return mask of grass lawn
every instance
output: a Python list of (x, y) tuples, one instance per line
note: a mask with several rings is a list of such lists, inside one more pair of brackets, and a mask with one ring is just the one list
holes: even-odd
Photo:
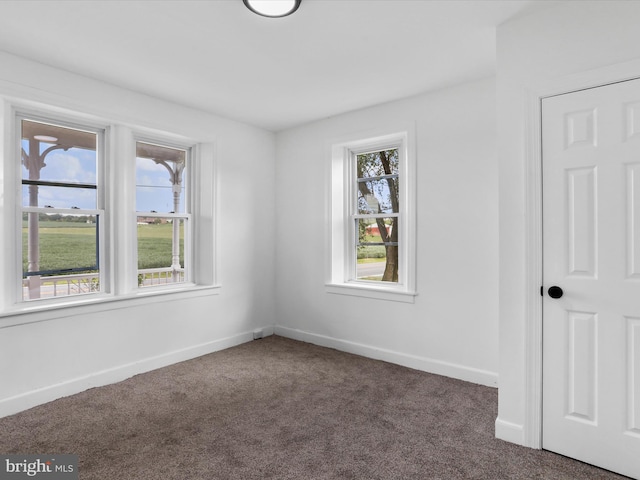
[[(40, 256), (40, 270), (57, 270), (61, 269), (90, 267), (96, 265), (96, 225), (70, 222), (51, 222), (41, 221), (39, 230)], [(172, 259), (172, 224), (160, 224), (158, 225), (138, 225), (138, 269), (170, 267)], [(25, 222), (23, 229), (23, 270), (27, 271), (27, 243), (28, 233)], [(183, 229), (181, 229), (180, 250), (181, 264), (183, 264), (184, 247), (183, 242)]]
[(382, 263), (386, 261), (386, 257), (381, 257), (377, 258), (358, 258), (357, 261), (358, 264), (380, 263)]
[[(151, 224), (149, 225), (138, 225), (138, 269), (170, 267), (172, 262), (172, 240), (173, 224)], [(180, 263), (184, 266), (184, 229), (181, 227), (180, 242)]]

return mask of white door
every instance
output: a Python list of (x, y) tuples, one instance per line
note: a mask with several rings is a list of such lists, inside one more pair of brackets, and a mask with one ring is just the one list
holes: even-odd
[(543, 171), (543, 295), (543, 448), (635, 478), (640, 478), (640, 79), (543, 99), (542, 105)]

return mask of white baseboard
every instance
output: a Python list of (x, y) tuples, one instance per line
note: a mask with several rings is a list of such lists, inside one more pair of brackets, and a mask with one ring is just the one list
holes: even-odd
[(497, 373), (442, 361), (379, 348), (326, 336), (281, 326), (275, 326), (275, 334), (281, 336), (343, 351), (374, 359), (381, 360), (419, 370), (462, 380), (491, 387), (497, 387), (498, 381)]
[[(39, 405), (95, 387), (102, 386), (122, 381), (133, 376), (204, 355), (229, 348), (253, 340), (253, 332), (246, 332), (229, 337), (185, 348), (116, 367), (100, 371), (84, 376), (71, 379), (61, 383), (44, 387), (11, 397), (0, 400), (0, 418), (20, 412)], [(263, 327), (264, 336), (273, 335), (273, 326)]]
[(495, 434), (496, 438), (512, 443), (520, 445), (525, 445), (524, 438), (524, 430), (523, 426), (497, 418), (495, 422)]

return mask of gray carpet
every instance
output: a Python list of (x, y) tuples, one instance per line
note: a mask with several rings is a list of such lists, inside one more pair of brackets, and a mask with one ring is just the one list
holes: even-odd
[(128, 379), (117, 384), (96, 388), (0, 420), (0, 453), (79, 454), (80, 480), (298, 479), (330, 479), (620, 479), (625, 478), (548, 452), (523, 448), (494, 438), (494, 423), (497, 413), (497, 390), (278, 337), (273, 336)]

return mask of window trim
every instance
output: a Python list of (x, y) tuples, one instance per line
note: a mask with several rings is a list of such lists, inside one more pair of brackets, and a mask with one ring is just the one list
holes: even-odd
[[(3, 227), (0, 233), (0, 263), (9, 267), (0, 272), (0, 329), (11, 326), (51, 320), (72, 315), (93, 313), (158, 301), (187, 299), (219, 294), (221, 289), (217, 277), (216, 235), (218, 181), (216, 173), (216, 145), (210, 141), (201, 142), (184, 136), (110, 120), (88, 113), (63, 109), (51, 105), (0, 96), (0, 218)], [(104, 212), (104, 227), (101, 231), (101, 267), (105, 288), (96, 294), (76, 295), (29, 301), (22, 301), (21, 289), (22, 263), (16, 254), (22, 246), (21, 229), (16, 228), (22, 217), (21, 167), (16, 161), (21, 134), (18, 121), (23, 118), (102, 133), (100, 153), (103, 157), (97, 179), (102, 185), (99, 202)], [(132, 263), (132, 253), (135, 246), (132, 236), (135, 232), (125, 224), (135, 223), (135, 200), (118, 198), (123, 189), (135, 188), (134, 168), (135, 150), (134, 138), (190, 150), (191, 169), (190, 182), (192, 233), (190, 247), (199, 260), (192, 264), (190, 281), (151, 289), (139, 289), (129, 273), (137, 271), (137, 265)], [(123, 206), (129, 204), (132, 208), (125, 210)], [(112, 254), (117, 248), (119, 256)]]
[[(329, 143), (329, 152), (327, 219), (328, 228), (325, 292), (330, 293), (412, 303), (417, 294), (416, 287), (416, 181), (415, 124), (382, 129), (343, 139), (335, 140)], [(398, 282), (378, 282), (355, 279), (355, 252), (353, 244), (354, 226), (352, 227), (354, 194), (355, 170), (352, 163), (358, 153), (397, 148), (399, 152), (400, 206), (399, 218), (400, 230), (400, 243), (399, 254), (400, 274)]]

